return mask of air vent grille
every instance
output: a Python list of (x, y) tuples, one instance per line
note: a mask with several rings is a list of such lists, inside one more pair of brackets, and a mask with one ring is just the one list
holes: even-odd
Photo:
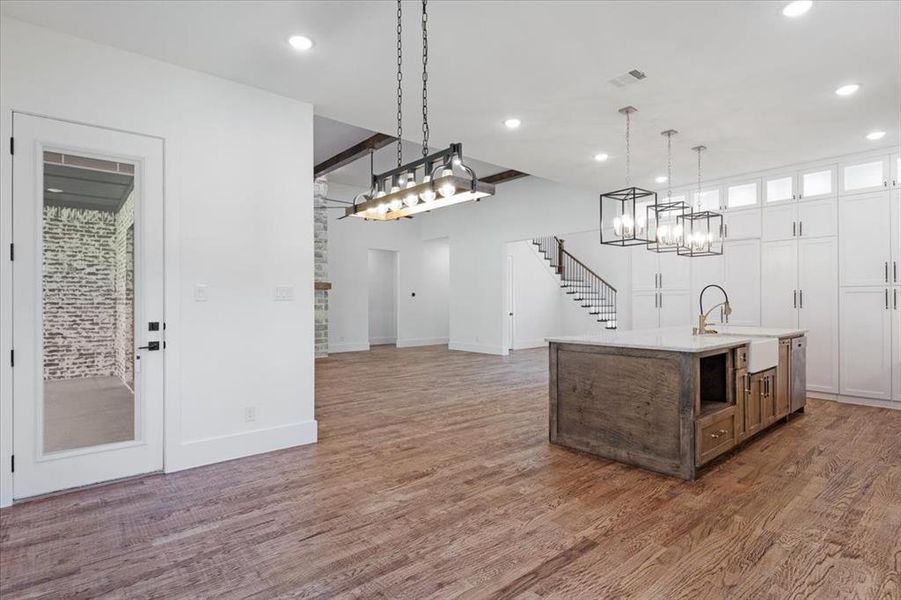
[(626, 73), (609, 80), (609, 83), (614, 86), (620, 88), (639, 82), (647, 77), (645, 73), (637, 69), (633, 69)]

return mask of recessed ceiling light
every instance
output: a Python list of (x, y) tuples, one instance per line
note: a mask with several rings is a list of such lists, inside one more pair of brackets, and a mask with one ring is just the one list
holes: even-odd
[(519, 128), (521, 124), (521, 120), (517, 118), (509, 118), (504, 121), (504, 125), (509, 129), (514, 129)]
[(301, 51), (305, 51), (311, 49), (314, 45), (312, 40), (305, 36), (299, 35), (295, 35), (290, 37), (288, 41), (291, 46), (295, 49)]
[(886, 131), (874, 131), (867, 134), (866, 137), (869, 140), (873, 141), (881, 139), (886, 135)]
[(46, 188), (46, 191), (52, 193), (62, 193), (63, 191), (62, 189), (54, 188)]
[(599, 161), (597, 162), (602, 162), (606, 161), (609, 158), (607, 153), (599, 153), (594, 156), (594, 160)]
[(658, 183), (664, 183), (666, 182), (668, 178), (665, 176), (657, 176), (654, 180)]
[(806, 13), (811, 9), (813, 4), (812, 0), (797, 0), (787, 4), (782, 10), (782, 15), (789, 17), (797, 17)]
[(848, 85), (843, 85), (835, 90), (835, 93), (840, 96), (848, 96), (853, 94), (858, 91), (860, 86), (857, 84), (846, 84)]

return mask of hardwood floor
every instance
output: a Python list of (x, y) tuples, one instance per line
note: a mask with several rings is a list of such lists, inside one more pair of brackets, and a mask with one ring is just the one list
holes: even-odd
[(370, 352), (338, 355), (317, 362), (317, 416), (320, 426), (320, 443), (165, 476), (151, 476), (22, 504), (0, 511), (0, 597), (12, 598), (647, 598), (901, 598), (901, 412), (810, 400), (806, 413), (720, 463), (693, 484), (550, 446), (547, 441), (547, 350), (520, 351), (507, 358), (452, 352), (436, 347), (398, 350), (385, 347)]

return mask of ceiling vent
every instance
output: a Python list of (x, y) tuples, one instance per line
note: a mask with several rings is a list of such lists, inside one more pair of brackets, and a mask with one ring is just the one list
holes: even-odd
[(640, 70), (634, 69), (633, 70), (609, 80), (609, 83), (616, 87), (621, 88), (638, 82), (646, 78), (646, 74)]

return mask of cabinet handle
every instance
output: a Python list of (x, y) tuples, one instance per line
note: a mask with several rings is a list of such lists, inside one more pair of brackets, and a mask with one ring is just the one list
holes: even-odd
[(798, 230), (798, 235), (799, 237), (803, 236), (803, 221), (799, 221)]
[(793, 290), (793, 308), (798, 308), (797, 299), (797, 290)]
[(728, 433), (728, 430), (722, 429), (710, 434), (710, 438), (716, 439)]
[(659, 286), (662, 290), (662, 273), (660, 273), (659, 276)]
[(887, 288), (884, 290), (885, 300), (885, 309), (889, 309), (889, 291)]
[(794, 221), (793, 220), (792, 227), (792, 235), (793, 237), (796, 236), (796, 231), (797, 223)]
[(746, 394), (750, 395), (751, 392), (750, 377), (749, 375), (744, 375), (745, 381), (745, 390), (744, 390)]
[(662, 301), (663, 297), (661, 292), (659, 295), (659, 307), (661, 308), (663, 307), (663, 303)]
[(898, 282), (898, 278), (897, 261), (893, 261), (893, 280), (896, 284)]
[(888, 261), (885, 261), (884, 266), (884, 282), (887, 283), (889, 282), (889, 270)]
[(803, 309), (803, 290), (799, 290), (799, 308), (802, 309)]

